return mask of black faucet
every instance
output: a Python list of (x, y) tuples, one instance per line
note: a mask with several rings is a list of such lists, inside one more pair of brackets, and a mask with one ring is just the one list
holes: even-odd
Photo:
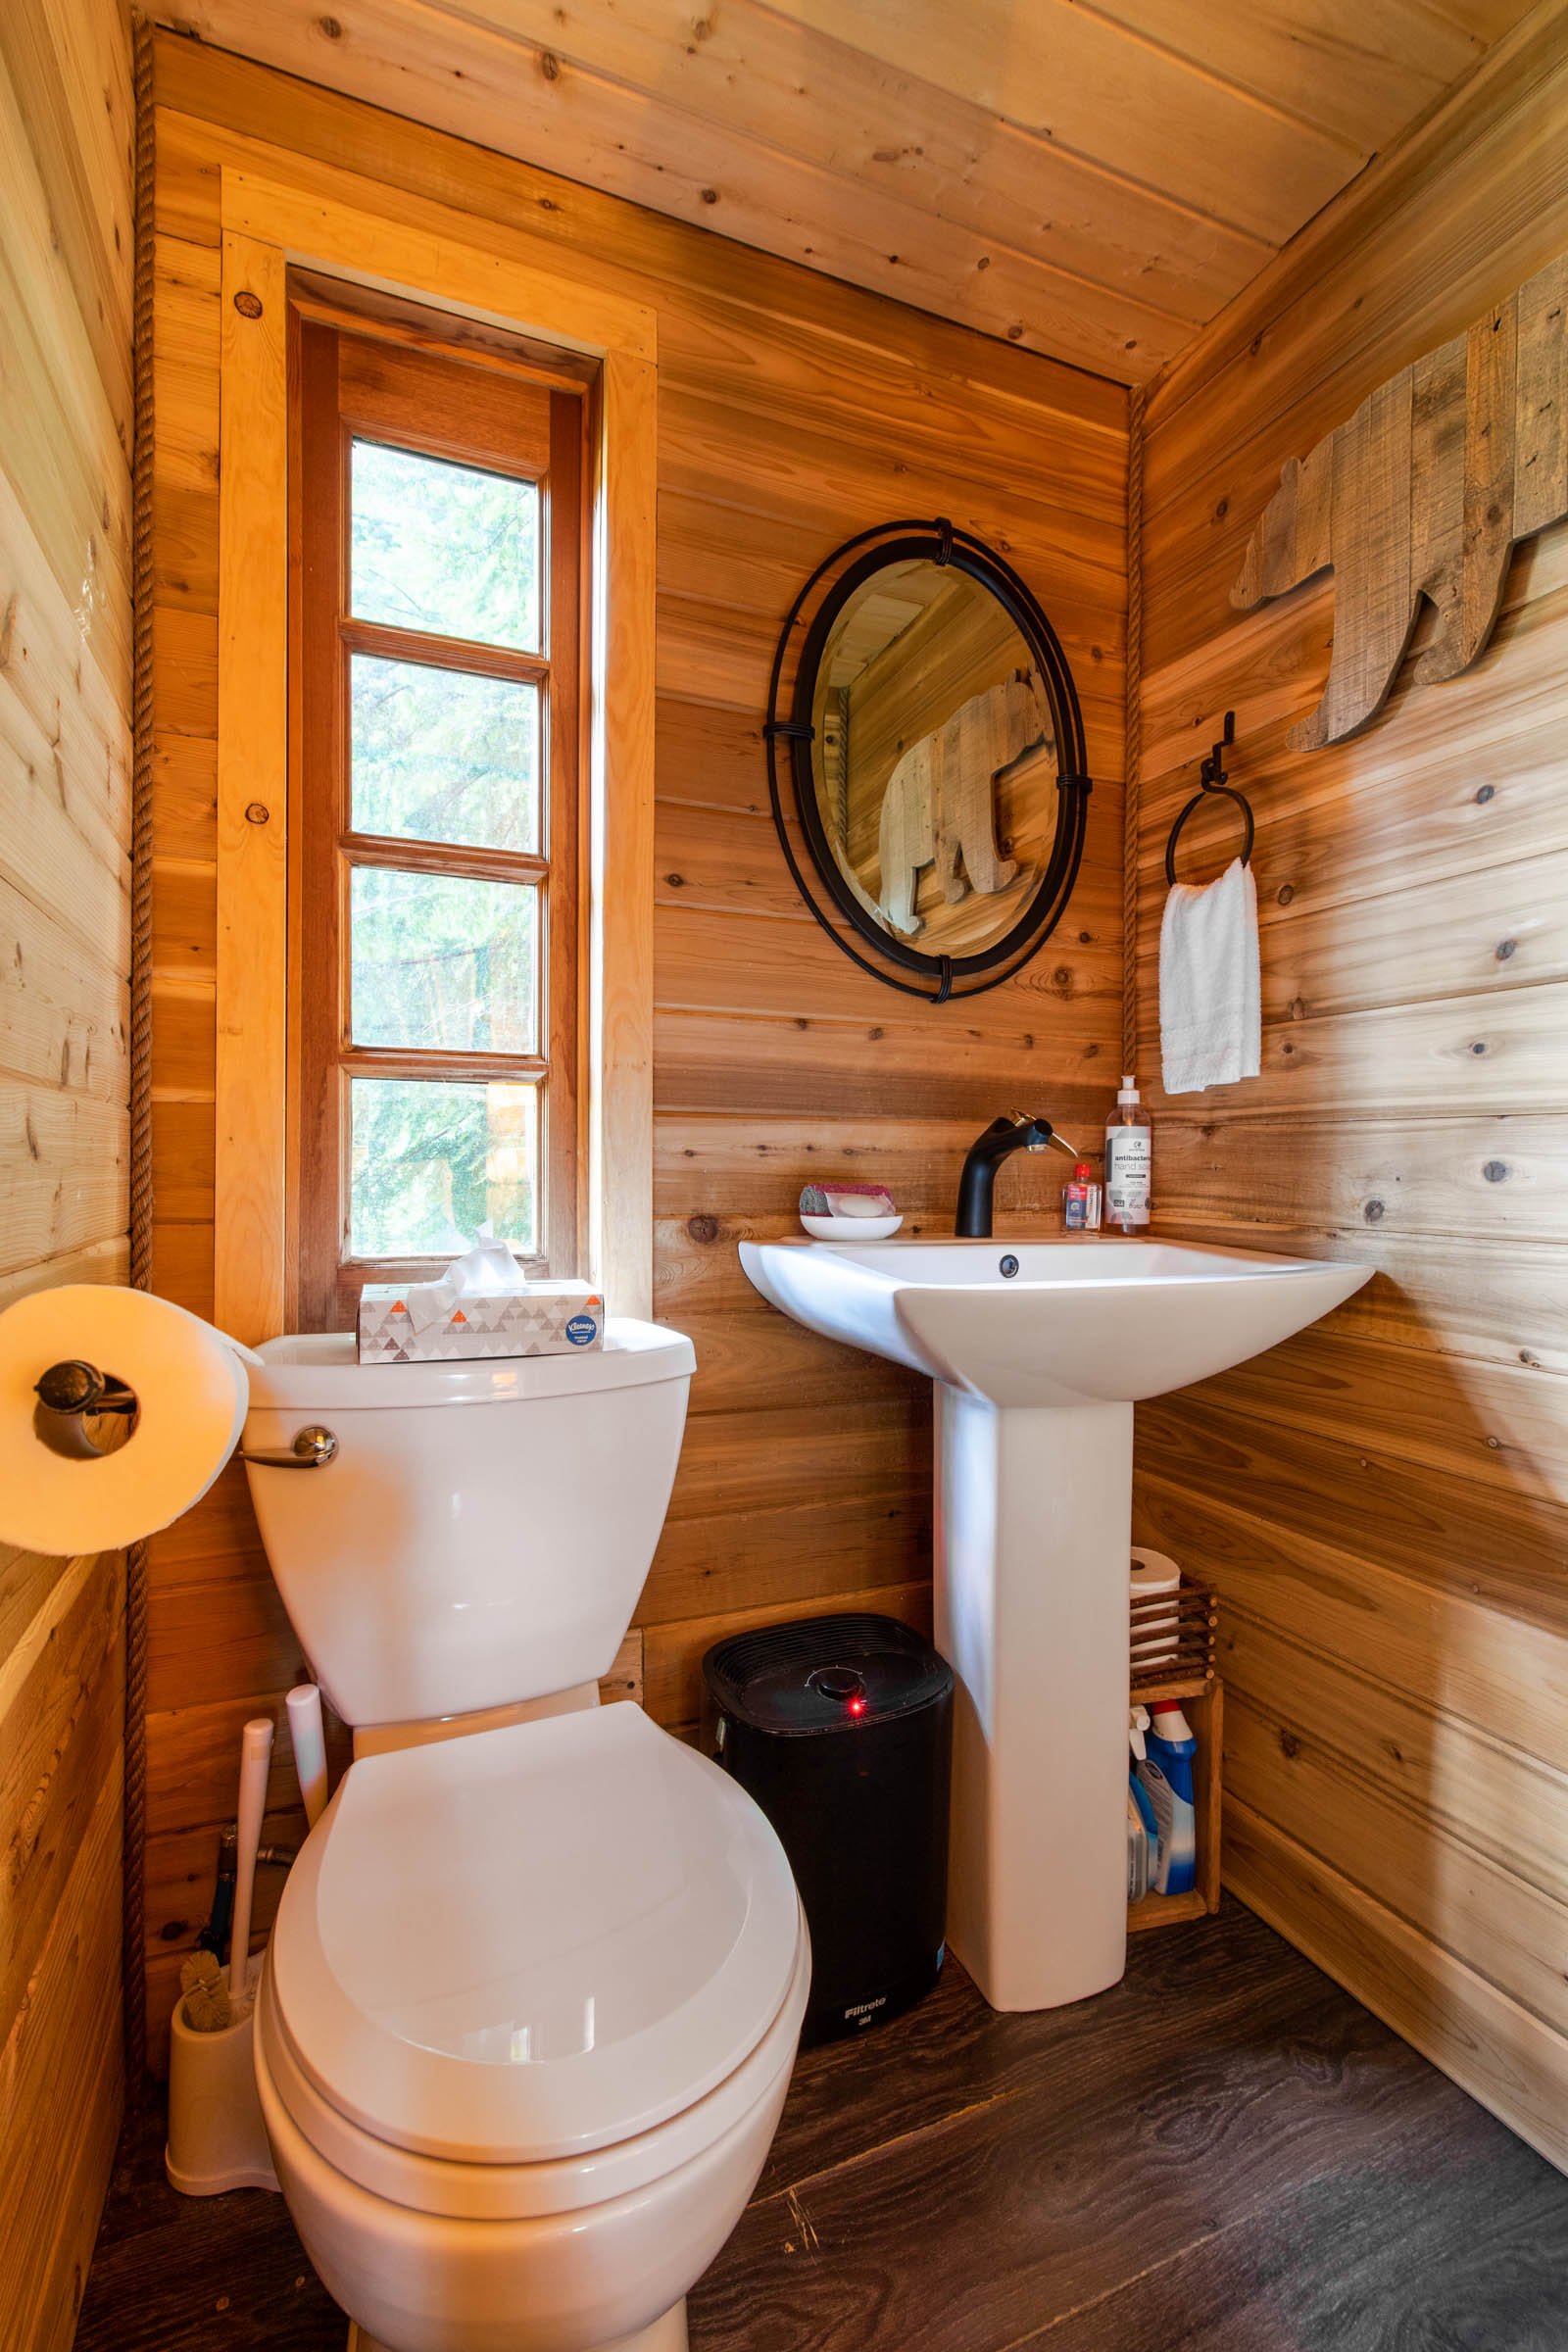
[(1042, 1151), (1053, 1145), (1076, 1158), (1076, 1149), (1055, 1133), (1050, 1120), (1040, 1115), (1015, 1114), (995, 1119), (972, 1145), (963, 1162), (956, 1218), (956, 1235), (961, 1239), (991, 1238), (993, 1228), (993, 1197), (996, 1172), (1002, 1161), (1017, 1150)]

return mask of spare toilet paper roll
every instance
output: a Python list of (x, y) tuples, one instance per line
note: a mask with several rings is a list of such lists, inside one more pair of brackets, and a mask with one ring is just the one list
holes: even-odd
[[(0, 1314), (0, 1539), (27, 1550), (64, 1556), (117, 1547), (163, 1528), (201, 1497), (225, 1464), (237, 1444), (248, 1404), (247, 1350), (172, 1302), (122, 1287), (73, 1285), (32, 1293)], [(72, 1417), (49, 1413), (34, 1392), (46, 1368), (70, 1358), (88, 1363), (136, 1395), (128, 1435), (111, 1452), (95, 1452)]]
[(1134, 1664), (1145, 1668), (1174, 1654), (1178, 1644), (1178, 1623), (1176, 1598), (1180, 1586), (1180, 1568), (1168, 1556), (1147, 1547), (1133, 1546), (1130, 1561), (1130, 1596), (1133, 1602), (1147, 1602), (1155, 1596), (1170, 1595), (1169, 1609), (1145, 1608), (1135, 1621), (1131, 1652)]

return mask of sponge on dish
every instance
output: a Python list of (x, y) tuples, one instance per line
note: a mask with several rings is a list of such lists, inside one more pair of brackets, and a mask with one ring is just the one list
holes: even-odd
[(887, 1189), (878, 1185), (808, 1184), (802, 1188), (799, 1204), (801, 1214), (812, 1216), (870, 1219), (897, 1215), (896, 1204)]

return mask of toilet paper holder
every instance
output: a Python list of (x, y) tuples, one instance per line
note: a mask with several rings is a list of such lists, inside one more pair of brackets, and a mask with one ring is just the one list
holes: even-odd
[[(91, 1425), (98, 1417), (107, 1416), (117, 1425), (135, 1416), (138, 1409), (137, 1394), (128, 1384), (84, 1359), (63, 1359), (47, 1367), (33, 1387), (42, 1409), (61, 1424), (73, 1423), (74, 1433), (91, 1451), (109, 1452), (124, 1442), (125, 1431), (117, 1426), (100, 1442)], [(239, 1448), (240, 1459), (254, 1465), (287, 1469), (313, 1469), (329, 1465), (339, 1448), (334, 1432), (315, 1423), (297, 1431), (288, 1448)]]
[(64, 1416), (94, 1414), (134, 1415), (138, 1400), (132, 1388), (82, 1359), (63, 1359), (48, 1367), (35, 1384), (35, 1393), (46, 1410)]

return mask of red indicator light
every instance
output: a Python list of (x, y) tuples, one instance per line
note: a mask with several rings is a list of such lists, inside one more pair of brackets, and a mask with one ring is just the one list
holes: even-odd
[(848, 1700), (848, 1711), (852, 1716), (858, 1717), (864, 1714), (866, 1701), (862, 1695), (855, 1695)]

